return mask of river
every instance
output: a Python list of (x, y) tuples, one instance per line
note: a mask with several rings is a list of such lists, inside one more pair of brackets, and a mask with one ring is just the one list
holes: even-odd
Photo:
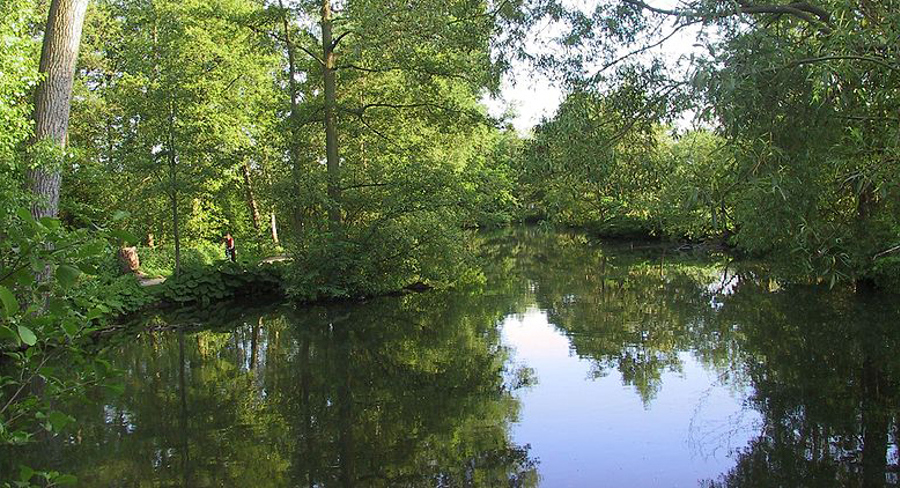
[(579, 234), (527, 228), (476, 237), (481, 269), (456, 289), (376, 299), (363, 303), (308, 307), (285, 304), (219, 304), (208, 309), (148, 314), (139, 323), (147, 332), (120, 336), (108, 344), (112, 366), (122, 371), (122, 394), (98, 390), (64, 408), (78, 420), (78, 427), (64, 438), (46, 439), (29, 447), (20, 461), (76, 474), (82, 487), (164, 486), (233, 487), (342, 486), (529, 486), (565, 487), (886, 486), (897, 484), (900, 314), (896, 298), (824, 287), (784, 285), (758, 267), (733, 262), (726, 256), (695, 256), (655, 247), (636, 251), (631, 245), (596, 243)]

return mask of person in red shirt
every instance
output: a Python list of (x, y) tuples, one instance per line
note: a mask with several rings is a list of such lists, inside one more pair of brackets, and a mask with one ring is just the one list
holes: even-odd
[(224, 238), (226, 258), (230, 258), (232, 262), (236, 262), (236, 252), (234, 240), (230, 233), (226, 233)]

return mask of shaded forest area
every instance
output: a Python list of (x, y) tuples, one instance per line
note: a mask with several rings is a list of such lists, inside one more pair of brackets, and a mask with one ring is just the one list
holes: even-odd
[[(613, 0), (579, 8), (552, 0), (422, 1), (108, 0), (5, 0), (0, 9), (0, 349), (11, 374), (0, 375), (0, 443), (25, 444), (42, 432), (58, 433), (75, 419), (52, 409), (54, 396), (77, 394), (108, 377), (108, 363), (85, 343), (109, 317), (137, 310), (152, 300), (131, 276), (121, 276), (114, 256), (120, 248), (133, 245), (151, 275), (220, 273), (224, 233), (237, 237), (240, 266), (252, 267), (259, 258), (283, 254), (293, 258), (278, 275), (288, 296), (301, 301), (385, 294), (413, 284), (441, 287), (476, 272), (467, 242), (468, 230), (533, 220), (586, 228), (599, 235), (720, 243), (778, 265), (786, 281), (900, 288), (900, 189), (898, 185), (900, 6), (897, 1), (761, 3), (695, 0), (669, 10), (637, 0)], [(567, 92), (557, 113), (524, 136), (487, 111), (482, 100), (497, 93), (515, 65), (550, 74)], [(677, 60), (654, 49), (688, 31), (696, 49)], [(72, 368), (60, 372), (48, 366), (64, 354)], [(557, 33), (536, 47), (534, 30)], [(66, 475), (45, 473), (52, 483), (67, 481)], [(29, 395), (37, 381), (42, 395)], [(694, 114), (688, 130), (683, 114)]]

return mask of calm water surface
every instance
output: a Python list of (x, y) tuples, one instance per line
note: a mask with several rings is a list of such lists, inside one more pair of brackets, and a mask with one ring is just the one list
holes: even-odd
[(452, 292), (434, 292), (333, 307), (298, 308), (288, 305), (241, 307), (230, 305), (145, 318), (157, 331), (119, 339), (112, 345), (114, 365), (124, 371), (125, 393), (115, 396), (94, 391), (87, 400), (65, 407), (79, 419), (79, 428), (63, 439), (47, 439), (0, 461), (4, 470), (21, 461), (77, 474), (82, 486), (227, 486), (244, 487), (321, 486), (881, 486), (896, 485), (900, 359), (896, 355), (900, 322), (896, 298), (811, 287), (786, 287), (756, 271), (719, 260), (593, 244), (580, 235), (520, 230), (477, 240), (483, 258), (481, 278)]

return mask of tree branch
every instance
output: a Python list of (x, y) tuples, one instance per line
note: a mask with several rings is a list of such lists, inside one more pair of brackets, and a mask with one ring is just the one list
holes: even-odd
[(295, 45), (295, 47), (299, 49), (305, 53), (320, 64), (320, 65), (325, 66), (325, 62), (314, 53), (308, 49), (300, 45)]
[(649, 50), (659, 46), (670, 39), (676, 34), (684, 28), (702, 21), (698, 20), (689, 20), (689, 21), (678, 26), (669, 34), (655, 43), (641, 47), (617, 58), (605, 64), (599, 71), (600, 72), (604, 71), (622, 61), (635, 55), (641, 54)]
[(458, 19), (453, 20), (447, 23), (448, 26), (484, 17), (495, 17), (500, 11), (503, 7), (509, 3), (509, 0), (503, 0), (497, 7), (490, 11), (484, 13)]
[(873, 256), (873, 260), (886, 255), (889, 254), (900, 251), (900, 245), (898, 245), (884, 251), (880, 252)]
[(691, 9), (676, 10), (653, 7), (641, 0), (622, 0), (623, 2), (644, 10), (663, 15), (692, 19), (703, 21), (728, 17), (741, 14), (748, 15), (762, 14), (791, 15), (819, 28), (826, 33), (830, 32), (830, 15), (826, 10), (805, 2), (796, 2), (779, 5), (755, 5), (744, 2), (739, 2), (737, 8), (727, 11), (707, 13)]
[(396, 104), (381, 102), (376, 103), (370, 103), (354, 109), (355, 108), (340, 107), (340, 109), (346, 112), (362, 117), (366, 110), (373, 108), (388, 108), (397, 110), (423, 108), (432, 108), (455, 113), (462, 113), (460, 111), (431, 102), (427, 102), (404, 104)]
[(812, 58), (808, 58), (795, 61), (785, 66), (786, 67), (800, 66), (806, 64), (811, 64), (819, 62), (837, 60), (851, 60), (862, 61), (872, 63), (893, 71), (900, 71), (900, 67), (891, 64), (881, 59), (855, 55), (833, 55), (831, 56), (824, 56)]
[(415, 73), (423, 73), (432, 76), (456, 79), (472, 83), (473, 81), (467, 77), (456, 73), (448, 72), (436, 71), (423, 68), (421, 69), (397, 66), (392, 66), (380, 68), (371, 68), (354, 64), (346, 64), (344, 65), (336, 66), (334, 70), (349, 69), (370, 73), (385, 73), (404, 70)]
[(348, 30), (335, 38), (332, 43), (331, 48), (333, 50), (337, 47), (339, 43), (343, 38), (349, 34), (353, 33), (353, 31), (349, 30)]
[(389, 186), (389, 183), (362, 183), (348, 186), (342, 188), (341, 187), (342, 191), (347, 190), (363, 188), (376, 187), (380, 187)]
[[(260, 27), (248, 24), (239, 24), (258, 34), (265, 35), (270, 37), (284, 44), (288, 42), (284, 37), (278, 35), (277, 33), (262, 29)], [(301, 50), (323, 66), (326, 65), (316, 54), (300, 45), (294, 44), (295, 47)]]

